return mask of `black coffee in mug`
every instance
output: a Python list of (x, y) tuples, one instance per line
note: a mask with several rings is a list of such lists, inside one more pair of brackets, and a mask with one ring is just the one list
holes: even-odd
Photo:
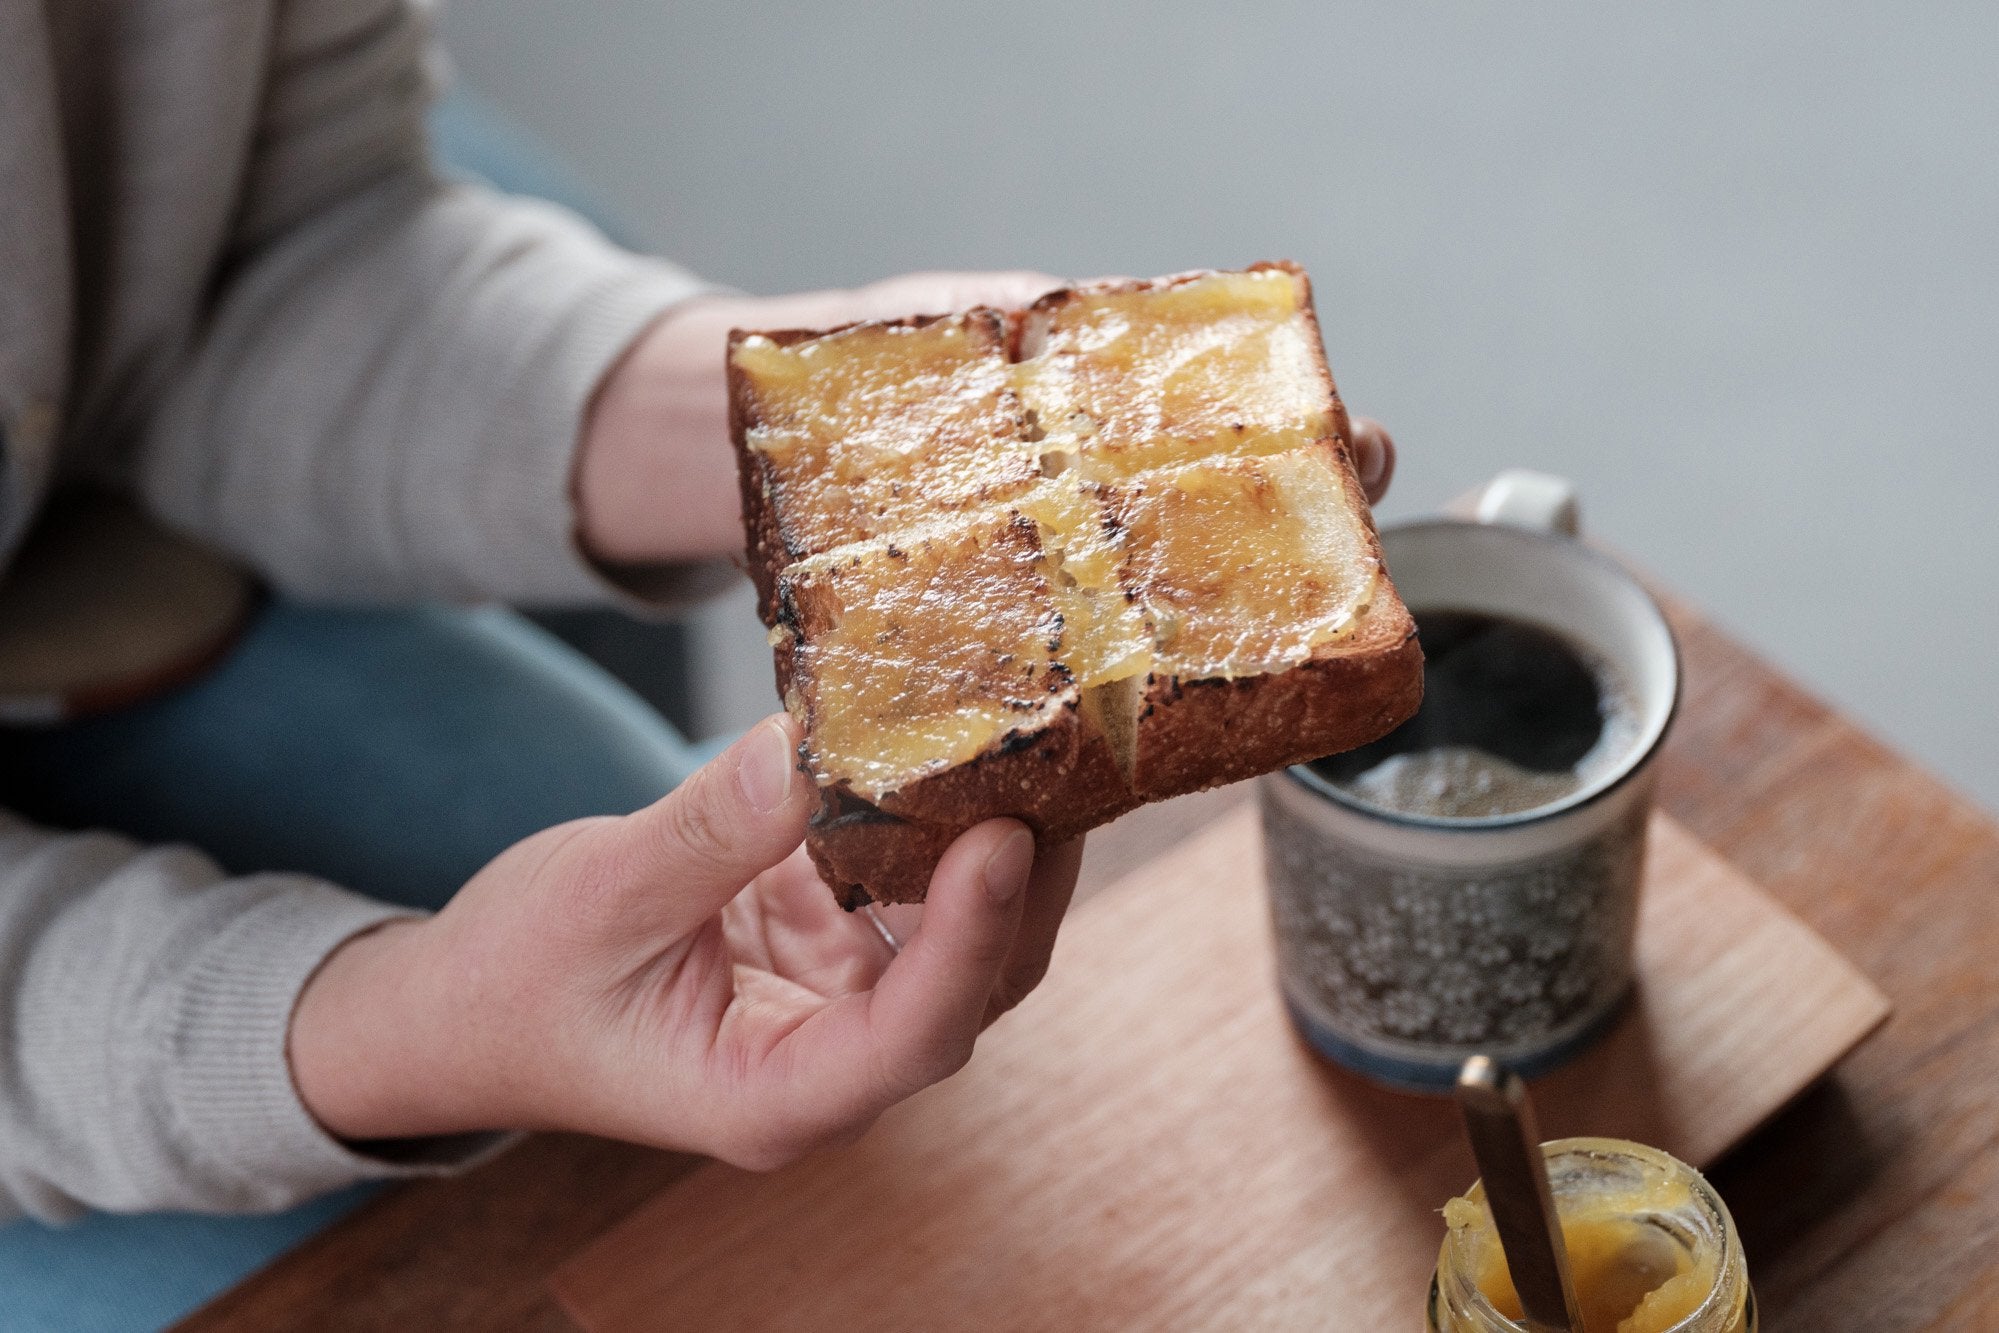
[(1628, 692), (1601, 661), (1559, 633), (1527, 621), (1475, 611), (1436, 609), (1415, 612), (1425, 663), (1425, 694), (1418, 714), (1391, 734), (1356, 750), (1317, 761), (1309, 767), (1356, 800), (1389, 811), (1441, 818), (1482, 818), (1519, 813), (1552, 804), (1581, 789), (1623, 756), (1635, 738), (1637, 717)]

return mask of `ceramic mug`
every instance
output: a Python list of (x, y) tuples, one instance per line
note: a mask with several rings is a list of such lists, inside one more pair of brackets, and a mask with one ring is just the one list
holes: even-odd
[(1407, 813), (1368, 803), (1303, 765), (1264, 777), (1259, 790), (1281, 986), (1295, 1026), (1322, 1055), (1378, 1081), (1415, 1090), (1449, 1090), (1464, 1057), (1481, 1052), (1530, 1077), (1571, 1058), (1613, 1022), (1630, 990), (1640, 874), (1653, 791), (1653, 762), (1676, 708), (1680, 680), (1676, 646), (1662, 611), (1634, 578), (1609, 557), (1577, 541), (1574, 491), (1563, 479), (1509, 471), (1478, 492), (1470, 518), (1420, 521), (1383, 530), (1383, 550), (1398, 591), (1414, 612), (1479, 611), (1553, 630), (1590, 660), (1603, 688), (1619, 691), (1625, 713), (1616, 751), (1573, 791), (1543, 805), (1509, 814), (1457, 817)]

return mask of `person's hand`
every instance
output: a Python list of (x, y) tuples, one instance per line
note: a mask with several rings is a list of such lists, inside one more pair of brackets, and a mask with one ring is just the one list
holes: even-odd
[(996, 819), (963, 834), (937, 867), (926, 904), (897, 919), (908, 939), (895, 956), (864, 915), (841, 912), (799, 847), (814, 791), (796, 765), (796, 725), (782, 715), (764, 722), (663, 800), (633, 815), (578, 821), (528, 837), (486, 866), (434, 919), (387, 924), (338, 948), (307, 986), (293, 1019), (289, 1051), (301, 1099), (330, 1133), (356, 1141), (500, 1128), (561, 1128), (709, 1154), (748, 1168), (773, 1168), (816, 1146), (857, 1136), (887, 1107), (963, 1066), (981, 1029), (1027, 994), (1041, 978), (1075, 883), (1082, 843), (1036, 852), (1028, 829)]
[(1392, 437), (1381, 423), (1369, 417), (1355, 416), (1351, 418), (1351, 450), (1356, 472), (1370, 503), (1378, 503), (1386, 494), (1395, 470), (1396, 452)]
[[(729, 329), (825, 328), (858, 320), (955, 311), (979, 304), (1015, 309), (1066, 283), (1044, 273), (1012, 271), (916, 273), (860, 287), (776, 297), (704, 296), (672, 308), (642, 334), (601, 384), (585, 424), (574, 481), (582, 544), (592, 556), (612, 564), (642, 564), (734, 554), (742, 549), (735, 459), (728, 440), (724, 350)], [(1353, 419), (1353, 461), (1371, 500), (1380, 500), (1393, 472), (1393, 442), (1377, 422)]]

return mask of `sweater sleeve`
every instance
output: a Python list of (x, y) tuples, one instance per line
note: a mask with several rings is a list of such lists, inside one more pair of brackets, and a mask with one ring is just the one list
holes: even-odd
[[(578, 547), (570, 478), (582, 421), (598, 382), (636, 336), (667, 308), (705, 289), (680, 269), (621, 251), (567, 210), (442, 178), (431, 163), (422, 119), (434, 80), (424, 12), (411, 0), (292, 0), (276, 7), (269, 70), (221, 280), (193, 351), (150, 419), (138, 451), (138, 482), (156, 513), (240, 557), (295, 596), (341, 600), (498, 598), (520, 603), (600, 601), (619, 593)], [(708, 591), (728, 577), (720, 563), (633, 571), (619, 583), (669, 602)]]
[(229, 879), (202, 855), (186, 848), (144, 848), (110, 833), (48, 833), (0, 812), (0, 1058), (0, 1220), (20, 1211), (55, 1222), (90, 1208), (115, 1211), (170, 1209), (241, 1212), (275, 1210), (360, 1178), (433, 1173), (466, 1165), (498, 1145), (491, 1135), (398, 1144), (392, 1157), (357, 1153), (320, 1129), (296, 1094), (285, 1052), (290, 1016), (306, 981), (338, 943), (405, 913), (304, 876), (271, 874)]

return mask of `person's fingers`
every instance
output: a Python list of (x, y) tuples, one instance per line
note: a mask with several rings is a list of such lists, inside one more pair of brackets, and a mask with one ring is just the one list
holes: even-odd
[(1379, 502), (1386, 493), (1394, 472), (1396, 457), (1394, 442), (1388, 431), (1377, 421), (1364, 417), (1354, 417), (1351, 421), (1352, 449), (1357, 476), (1370, 502)]
[(1022, 918), (1014, 946), (988, 1004), (984, 1022), (989, 1024), (1023, 1000), (1044, 978), (1058, 932), (1073, 896), (1084, 847), (1084, 839), (1078, 838), (1067, 843), (1040, 851), (1029, 882)]
[(639, 942), (661, 930), (683, 931), (713, 915), (759, 873), (782, 862), (801, 841), (813, 802), (811, 785), (798, 770), (796, 724), (782, 713), (760, 723), (659, 802), (623, 819), (606, 821), (591, 837), (585, 874), (586, 910), (594, 909), (621, 923)]
[(723, 907), (723, 917), (735, 960), (774, 971), (826, 998), (867, 990), (877, 982), (893, 956), (864, 912), (842, 911), (802, 847), (776, 867), (758, 876), (752, 888)]
[[(1021, 924), (1011, 953), (988, 1006), (984, 1022), (988, 1025), (1031, 993), (1045, 975), (1053, 945), (1072, 898), (1083, 852), (1082, 838), (1059, 846), (1039, 850), (1029, 881)], [(876, 907), (874, 911), (899, 943), (912, 937), (921, 924), (924, 910), (922, 904), (891, 904)], [(872, 922), (864, 922), (868, 935), (878, 934)]]
[(748, 1145), (749, 1158), (772, 1161), (868, 1122), (898, 1101), (956, 1071), (969, 1058), (992, 994), (1015, 944), (1034, 861), (1034, 837), (1018, 821), (994, 820), (973, 828), (952, 844), (933, 875), (921, 924), (871, 991), (842, 997), (812, 1016), (787, 1037), (775, 1068), (784, 1085), (784, 1115), (762, 1128), (765, 1143)]
[(902, 1096), (946, 1076), (964, 1063), (982, 1026), (988, 1002), (1016, 945), (1034, 866), (1035, 848), (1032, 834), (1015, 820), (995, 820), (976, 827), (957, 840), (934, 872), (921, 924), (871, 993), (868, 1018), (888, 1086)]

